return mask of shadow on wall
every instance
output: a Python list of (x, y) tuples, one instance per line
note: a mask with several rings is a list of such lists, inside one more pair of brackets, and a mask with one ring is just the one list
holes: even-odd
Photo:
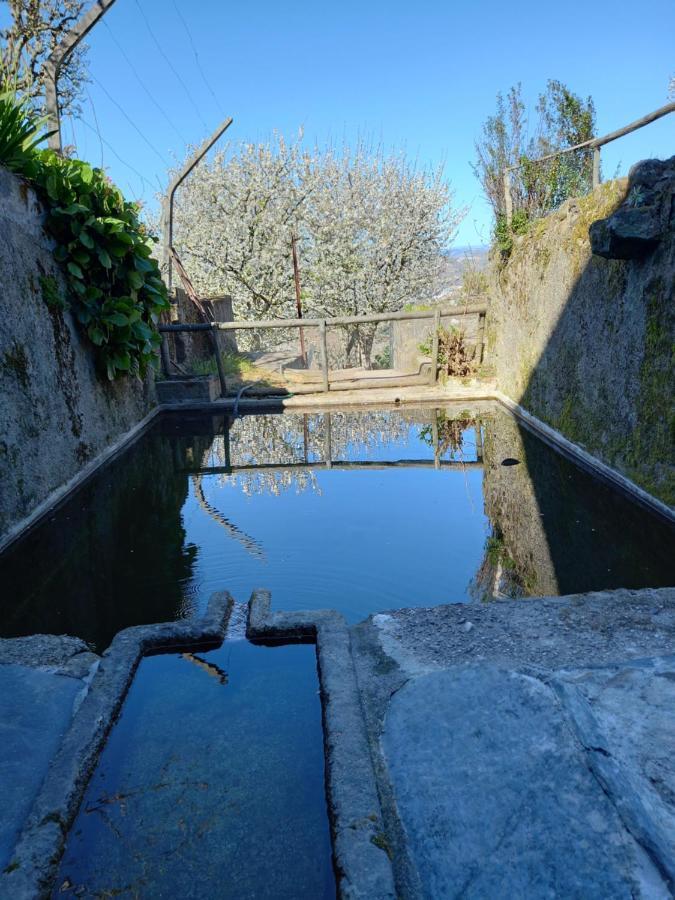
[[(502, 265), (493, 284), (492, 339), (498, 379), (502, 391), (530, 412), (667, 504), (675, 504), (675, 432), (673, 356), (675, 341), (675, 157), (667, 161), (645, 161), (634, 168), (627, 179), (604, 184), (588, 197), (569, 201), (516, 242), (510, 259)], [(555, 594), (620, 587), (634, 588), (675, 583), (675, 564), (672, 558), (674, 527), (650, 514), (549, 449), (516, 422), (495, 431), (485, 426), (485, 506), (493, 528), (484, 563), (483, 578), (508, 595)], [(520, 467), (502, 468), (499, 462), (508, 455), (522, 460)]]
[(568, 201), (557, 212), (534, 224), (530, 232), (516, 242), (511, 258), (500, 268), (494, 287), (495, 304), (492, 326), (498, 380), (502, 391), (538, 417), (669, 505), (675, 505), (675, 430), (673, 353), (675, 340), (675, 156), (667, 161), (648, 160), (635, 166), (628, 179), (606, 183), (588, 197)]

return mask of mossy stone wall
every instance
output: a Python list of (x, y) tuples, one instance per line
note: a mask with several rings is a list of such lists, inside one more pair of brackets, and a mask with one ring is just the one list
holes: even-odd
[(669, 505), (675, 505), (675, 369), (675, 177), (659, 188), (673, 194), (670, 220), (665, 222), (657, 247), (638, 259), (606, 259), (592, 254), (589, 233), (591, 222), (609, 217), (622, 203), (630, 203), (628, 178), (603, 184), (587, 197), (567, 202), (556, 212), (533, 224), (525, 235), (516, 239), (509, 260), (492, 258), (490, 271), (492, 302), (487, 331), (500, 389), (523, 407)]

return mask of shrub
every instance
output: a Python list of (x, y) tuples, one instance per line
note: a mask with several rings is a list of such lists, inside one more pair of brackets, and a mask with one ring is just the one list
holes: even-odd
[(42, 283), (43, 298), (51, 308), (70, 308), (96, 349), (97, 364), (111, 381), (122, 374), (144, 375), (149, 364), (156, 365), (160, 337), (155, 326), (162, 311), (169, 308), (167, 293), (156, 262), (151, 256), (153, 238), (139, 218), (139, 206), (127, 201), (103, 171), (79, 160), (64, 158), (49, 150), (36, 150), (37, 146), (47, 135), (42, 132), (42, 121), (24, 101), (19, 101), (11, 90), (0, 94), (0, 163), (27, 179), (37, 188), (47, 208), (47, 229), (57, 244), (53, 256), (63, 265), (69, 289), (68, 298), (59, 297), (54, 285)]
[(5, 89), (0, 92), (0, 163), (11, 170), (28, 176), (35, 165), (35, 147), (48, 136), (43, 130), (44, 120), (33, 111), (27, 102), (18, 100), (12, 89)]
[[(473, 374), (475, 370), (475, 365), (471, 355), (465, 343), (465, 337), (463, 332), (455, 328), (446, 329), (441, 326), (438, 330), (438, 363), (442, 372), (449, 376), (464, 377)], [(426, 355), (431, 355), (433, 335), (430, 335), (426, 342), (420, 345), (420, 350)]]
[(155, 327), (161, 312), (169, 308), (167, 291), (151, 253), (153, 240), (140, 220), (138, 206), (127, 201), (102, 171), (79, 160), (63, 158), (51, 151), (40, 151), (32, 179), (45, 198), (48, 207), (47, 228), (56, 241), (55, 258), (63, 264), (70, 290), (69, 306), (96, 348), (98, 361), (110, 380), (127, 373), (143, 376), (149, 364), (155, 364), (160, 337)]

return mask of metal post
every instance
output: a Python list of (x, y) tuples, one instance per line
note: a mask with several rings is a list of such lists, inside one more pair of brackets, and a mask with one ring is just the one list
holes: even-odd
[(483, 446), (481, 425), (479, 420), (476, 420), (474, 426), (475, 437), (476, 451), (476, 457), (478, 462), (482, 462), (483, 458)]
[(429, 380), (429, 384), (436, 384), (438, 375), (439, 338), (440, 322), (440, 308), (437, 306), (433, 321), (432, 347), (431, 358), (431, 368)]
[(210, 335), (212, 345), (215, 356), (221, 391), (221, 397), (225, 397), (227, 393), (227, 386), (225, 373), (220, 352), (218, 337), (217, 331), (211, 330)]
[[(291, 238), (292, 258), (293, 263), (297, 313), (297, 317), (300, 321), (302, 317), (301, 291), (299, 273), (299, 267), (297, 251), (297, 237), (294, 231)], [(300, 326), (299, 333), (300, 348), (304, 367), (307, 368), (307, 359), (304, 338), (304, 329)]]
[(600, 173), (601, 153), (600, 146), (593, 147), (593, 164), (592, 181), (593, 189), (597, 188), (600, 184)]
[(332, 421), (330, 412), (327, 412), (324, 417), (325, 437), (325, 447), (324, 451), (326, 468), (332, 468)]
[(322, 319), (319, 324), (319, 331), (321, 355), (321, 364), (323, 376), (323, 390), (328, 393), (329, 389), (328, 362), (326, 327), (326, 320)]
[(485, 314), (479, 314), (478, 321), (476, 354), (478, 365), (481, 365), (483, 361), (484, 351), (485, 318)]
[(506, 169), (503, 174), (504, 197), (505, 205), (505, 212), (507, 225), (511, 226), (513, 214), (513, 208), (511, 188), (511, 174), (510, 170)]
[(434, 458), (434, 468), (439, 470), (440, 466), (439, 443), (438, 412), (438, 410), (434, 410), (433, 414), (432, 429), (432, 442)]
[(113, 4), (116, 0), (96, 0), (93, 6), (77, 20), (74, 25), (55, 48), (44, 63), (45, 85), (45, 104), (48, 123), (48, 129), (51, 133), (48, 139), (48, 145), (50, 149), (60, 154), (62, 150), (58, 96), (58, 81), (60, 70), (76, 47)]
[(162, 366), (164, 373), (167, 378), (171, 378), (171, 364), (168, 343), (167, 334), (162, 332), (161, 337), (160, 351), (161, 355)]
[(169, 292), (171, 291), (172, 273), (172, 262), (171, 253), (173, 245), (173, 207), (175, 192), (185, 179), (232, 123), (234, 119), (227, 117), (212, 134), (189, 159), (171, 181), (162, 202), (162, 269)]

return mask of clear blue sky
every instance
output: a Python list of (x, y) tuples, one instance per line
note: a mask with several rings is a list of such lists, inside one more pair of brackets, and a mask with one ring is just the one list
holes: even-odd
[[(118, 0), (89, 38), (92, 81), (88, 88), (102, 136), (145, 180), (118, 160), (109, 146), (103, 146), (103, 163), (125, 192), (154, 204), (153, 193), (166, 182), (166, 162), (184, 155), (185, 141), (200, 143), (227, 113), (236, 120), (228, 135), (234, 140), (253, 141), (266, 138), (274, 128), (290, 136), (302, 125), (308, 141), (352, 140), (360, 133), (379, 139), (388, 147), (402, 147), (422, 164), (444, 161), (459, 204), (470, 207), (456, 244), (478, 245), (489, 241), (489, 214), (470, 166), (475, 139), (486, 116), (493, 111), (496, 92), (521, 80), (527, 99), (535, 99), (549, 77), (561, 80), (579, 94), (594, 96), (600, 133), (608, 132), (667, 102), (667, 78), (675, 72), (675, 0), (592, 0), (488, 2), (345, 0), (341, 3), (300, 0), (249, 3), (220, 0)], [(610, 147), (605, 153), (604, 172), (624, 171), (639, 158), (675, 154), (675, 114)], [(78, 155), (101, 164), (99, 137), (81, 123), (65, 121), (64, 141), (77, 143)], [(114, 41), (122, 45), (149, 93), (173, 122), (174, 128), (145, 92)], [(154, 43), (142, 14), (149, 20), (156, 38), (184, 82), (180, 82)], [(153, 151), (109, 98), (102, 85), (159, 152)], [(88, 100), (83, 115), (90, 127), (96, 123)], [(201, 73), (181, 15), (187, 24), (205, 77)]]

